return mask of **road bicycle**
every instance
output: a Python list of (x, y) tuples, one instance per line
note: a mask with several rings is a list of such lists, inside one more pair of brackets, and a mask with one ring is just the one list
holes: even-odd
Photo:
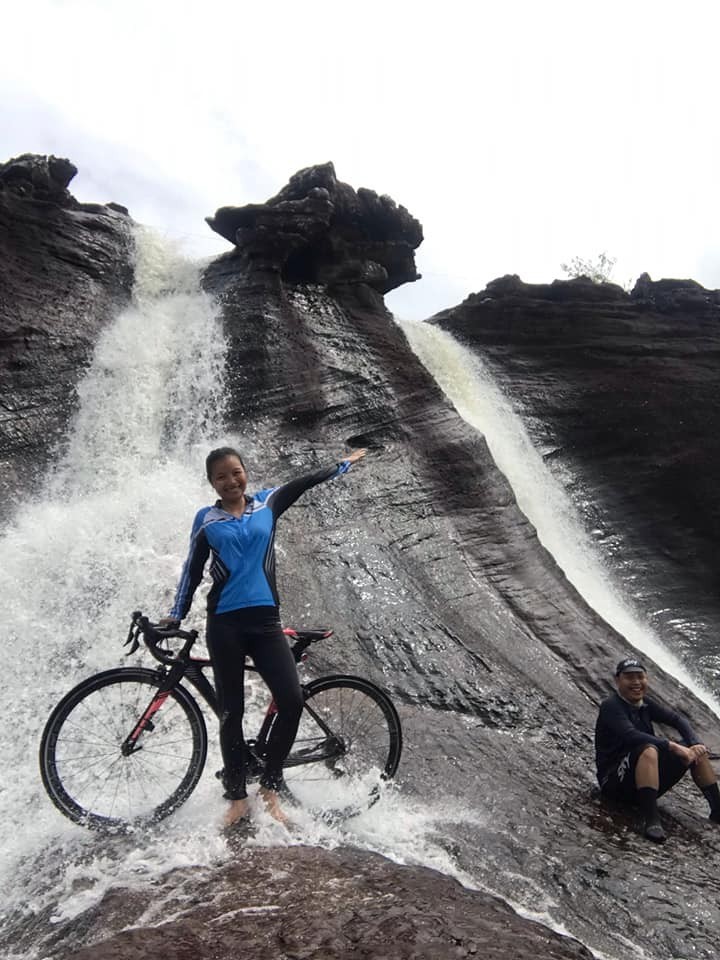
[[(201, 777), (207, 756), (207, 728), (201, 707), (182, 681), (187, 681), (217, 716), (218, 706), (214, 688), (204, 672), (211, 661), (190, 655), (199, 631), (160, 627), (136, 610), (125, 643), (133, 654), (143, 641), (159, 664), (158, 668), (122, 667), (104, 671), (81, 682), (58, 703), (46, 723), (40, 746), (40, 768), (44, 787), (57, 808), (73, 821), (92, 828), (116, 828), (161, 820), (175, 811), (191, 795)], [(297, 736), (283, 770), (293, 792), (305, 782), (318, 784), (321, 798), (339, 780), (359, 785), (368, 804), (378, 795), (379, 781), (394, 777), (402, 751), (402, 730), (397, 712), (387, 693), (369, 681), (357, 676), (333, 675), (301, 683), (305, 703)], [(248, 779), (258, 779), (263, 771), (266, 746), (278, 711), (271, 700), (256, 738), (247, 740)], [(333, 630), (285, 630), (297, 665), (305, 662), (310, 645), (332, 636)], [(170, 645), (173, 640), (185, 641), (176, 653)]]

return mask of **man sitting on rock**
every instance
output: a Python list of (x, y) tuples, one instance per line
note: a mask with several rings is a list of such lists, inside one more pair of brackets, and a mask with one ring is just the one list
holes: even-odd
[[(689, 768), (696, 784), (709, 802), (711, 821), (720, 824), (720, 793), (707, 747), (701, 743), (685, 717), (647, 698), (648, 679), (645, 668), (637, 659), (629, 657), (620, 661), (615, 672), (617, 691), (601, 703), (595, 731), (595, 740), (597, 775), (603, 796), (638, 805), (644, 816), (644, 836), (659, 843), (666, 839), (657, 808), (657, 798), (675, 785)], [(681, 743), (655, 736), (653, 721), (675, 728), (683, 739)]]

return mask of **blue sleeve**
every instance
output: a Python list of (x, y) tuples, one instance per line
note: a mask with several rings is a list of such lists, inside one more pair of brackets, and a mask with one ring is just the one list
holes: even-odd
[(688, 720), (680, 714), (674, 711), (670, 710), (651, 700), (647, 700), (651, 719), (655, 721), (672, 727), (679, 732), (685, 745), (691, 745), (701, 743)]
[(172, 619), (183, 620), (190, 608), (195, 591), (202, 578), (205, 564), (209, 555), (209, 545), (203, 527), (203, 519), (209, 508), (205, 508), (196, 514), (191, 531), (189, 552), (182, 571), (170, 616)]
[(291, 481), (272, 490), (265, 503), (271, 508), (275, 518), (279, 517), (290, 506), (307, 490), (319, 484), (348, 472), (351, 466), (349, 460), (344, 460), (339, 463)]

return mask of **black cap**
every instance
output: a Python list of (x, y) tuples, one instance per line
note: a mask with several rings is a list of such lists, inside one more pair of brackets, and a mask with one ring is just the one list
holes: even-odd
[(617, 665), (615, 673), (616, 677), (624, 673), (635, 672), (646, 672), (645, 666), (638, 660), (636, 658), (628, 657), (620, 661)]

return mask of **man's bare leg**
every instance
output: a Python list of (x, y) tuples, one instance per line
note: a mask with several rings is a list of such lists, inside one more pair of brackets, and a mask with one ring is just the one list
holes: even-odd
[(710, 819), (714, 822), (720, 824), (720, 793), (715, 772), (707, 756), (695, 762), (691, 767), (691, 774), (694, 781), (707, 800), (710, 807)]
[(651, 788), (657, 791), (659, 786), (658, 752), (656, 747), (652, 746), (648, 746), (642, 751), (637, 760), (635, 767), (635, 781), (636, 789), (647, 788)]

